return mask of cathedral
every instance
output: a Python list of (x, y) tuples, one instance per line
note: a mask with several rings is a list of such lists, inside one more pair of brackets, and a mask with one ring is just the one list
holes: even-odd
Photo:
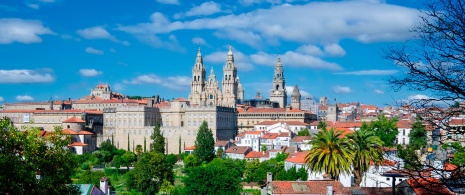
[(244, 96), (244, 90), (237, 75), (237, 69), (234, 63), (234, 58), (231, 45), (230, 45), (223, 71), (222, 87), (221, 90), (212, 66), (208, 79), (206, 76), (206, 71), (203, 62), (201, 51), (199, 46), (195, 64), (192, 71), (191, 92), (188, 99), (189, 99), (190, 105), (207, 106), (218, 106), (235, 108), (237, 103), (243, 102)]

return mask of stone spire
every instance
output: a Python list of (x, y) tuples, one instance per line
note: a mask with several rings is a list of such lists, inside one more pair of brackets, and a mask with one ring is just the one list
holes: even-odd
[(292, 97), (297, 96), (301, 96), (300, 92), (298, 88), (297, 83), (294, 87), (293, 91), (291, 95)]
[(200, 45), (198, 48), (198, 52), (196, 58), (196, 64), (203, 64), (203, 60), (201, 52)]
[(230, 44), (228, 53), (227, 57), (227, 61), (229, 61), (234, 62), (234, 58), (232, 50), (232, 45)]
[(277, 102), (281, 108), (285, 108), (287, 105), (287, 94), (285, 86), (285, 82), (283, 64), (282, 66), (280, 55), (278, 55), (278, 59), (275, 67), (273, 81), (272, 88), (270, 91), (270, 100), (274, 102)]
[(300, 109), (301, 105), (301, 95), (297, 85), (297, 83), (294, 87), (293, 91), (291, 95), (291, 107), (293, 108)]

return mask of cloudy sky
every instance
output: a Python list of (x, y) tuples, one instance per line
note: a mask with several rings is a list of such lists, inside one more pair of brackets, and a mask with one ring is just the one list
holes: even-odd
[(287, 0), (194, 1), (176, 0), (139, 0), (135, 1), (93, 0), (8, 0), (0, 2), (0, 103), (22, 101), (46, 101), (52, 99), (78, 98), (89, 94), (91, 88), (101, 83), (108, 83), (114, 90), (127, 95), (149, 96), (158, 94), (165, 98), (188, 97), (191, 73), (198, 47), (200, 45), (207, 70), (214, 69), (217, 77), (220, 81), (228, 47), (232, 45), (238, 74), (246, 92), (246, 98), (253, 98), (258, 90), (263, 96), (268, 97), (275, 65), (279, 53), (284, 64), (286, 83), (289, 92), (296, 83), (304, 95), (316, 97), (325, 96), (341, 102), (358, 101), (362, 103), (380, 105), (393, 104), (394, 100), (418, 97), (425, 94), (407, 91), (393, 92), (386, 81), (389, 75), (400, 74), (402, 70), (394, 66), (393, 62), (382, 58), (382, 50), (390, 46), (397, 46), (414, 37), (408, 30), (419, 21), (418, 15), (419, 1), (389, 0), (335, 0), (321, 1)]

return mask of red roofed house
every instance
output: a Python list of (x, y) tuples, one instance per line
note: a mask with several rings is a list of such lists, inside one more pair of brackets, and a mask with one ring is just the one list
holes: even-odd
[(410, 141), (409, 135), (411, 131), (411, 125), (413, 122), (409, 120), (401, 120), (397, 122), (398, 134), (397, 139), (397, 143), (402, 145), (409, 144), (409, 139)]
[[(381, 163), (377, 164), (370, 162), (370, 166), (369, 168), (365, 173), (361, 182), (360, 187), (392, 187), (392, 178), (383, 176), (384, 173), (391, 172), (402, 168), (399, 163), (391, 160), (384, 159)], [(395, 181), (396, 185), (409, 178), (407, 175), (404, 177), (397, 177)]]
[(260, 163), (261, 162), (262, 162), (266, 160), (269, 160), (269, 154), (270, 153), (266, 152), (250, 151), (245, 157), (246, 160), (253, 160), (258, 159)]
[(66, 135), (70, 135), (71, 137), (71, 141), (68, 147), (72, 149), (76, 154), (81, 155), (87, 152), (92, 152), (96, 150), (97, 144), (96, 135), (94, 135), (94, 133), (84, 130), (85, 128), (85, 121), (77, 117), (72, 117), (63, 121), (63, 125), (67, 126), (66, 127), (66, 128), (62, 130), (62, 133)]
[(268, 194), (275, 195), (283, 195), (287, 194), (292, 195), (300, 194), (321, 195), (348, 195), (349, 193), (348, 189), (343, 186), (339, 181), (326, 180), (322, 180), (318, 181), (271, 181), (268, 187)]
[(230, 146), (225, 152), (225, 153), (228, 158), (235, 159), (245, 159), (245, 157), (252, 149), (250, 147), (246, 146)]
[(453, 195), (456, 193), (451, 192), (439, 179), (430, 177), (431, 178), (411, 178), (407, 180), (404, 180), (401, 184), (397, 185), (399, 189), (403, 192), (404, 195)]

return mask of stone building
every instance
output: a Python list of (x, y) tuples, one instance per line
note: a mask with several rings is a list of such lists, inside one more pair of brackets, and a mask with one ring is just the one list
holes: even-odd
[(241, 102), (244, 98), (244, 90), (239, 81), (239, 78), (237, 74), (237, 69), (234, 64), (234, 58), (231, 45), (227, 55), (225, 66), (223, 68), (222, 88), (220, 90), (218, 81), (212, 67), (209, 77), (206, 79), (206, 73), (200, 48), (198, 50), (195, 63), (192, 71), (191, 92), (188, 98), (191, 105), (210, 106), (236, 107), (236, 103)]
[(264, 121), (297, 121), (305, 123), (310, 123), (313, 121), (317, 120), (317, 116), (315, 114), (295, 108), (291, 108), (290, 106), (286, 108), (266, 108), (244, 107), (238, 108), (238, 114), (237, 125), (239, 129), (239, 132), (250, 131), (254, 129), (254, 125), (258, 124)]
[(280, 57), (278, 57), (278, 61), (275, 67), (273, 80), (272, 87), (270, 91), (270, 101), (274, 102), (278, 102), (280, 108), (285, 108), (287, 105), (287, 94), (285, 86), (284, 70), (281, 62)]

